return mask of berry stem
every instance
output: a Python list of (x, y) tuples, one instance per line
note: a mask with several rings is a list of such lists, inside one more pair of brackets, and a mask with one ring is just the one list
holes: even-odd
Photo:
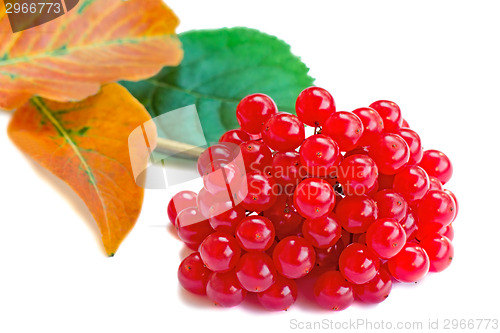
[(197, 160), (198, 158), (204, 150), (204, 148), (172, 140), (158, 137), (157, 140), (157, 145), (155, 151), (167, 154), (171, 156), (194, 160)]

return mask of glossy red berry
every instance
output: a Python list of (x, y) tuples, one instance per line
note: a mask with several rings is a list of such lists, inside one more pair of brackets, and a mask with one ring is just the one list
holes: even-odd
[(196, 202), (197, 193), (190, 191), (181, 191), (174, 195), (170, 201), (167, 210), (169, 219), (171, 223), (175, 226), (175, 221), (177, 217), (178, 213), (187, 208), (198, 206)]
[(261, 132), (267, 119), (274, 114), (277, 113), (277, 107), (273, 100), (269, 96), (262, 94), (253, 94), (242, 99), (238, 105), (236, 111), (236, 116), (242, 130), (248, 133), (257, 134)]
[(298, 289), (296, 284), (294, 280), (287, 279), (279, 275), (278, 274), (275, 283), (269, 288), (265, 291), (257, 294), (257, 296), (260, 303), (265, 309), (273, 311), (280, 311), (287, 310), (290, 306), (294, 304), (297, 298), (298, 293)]
[(340, 150), (345, 152), (354, 149), (363, 134), (364, 129), (362, 121), (358, 116), (351, 112), (340, 111), (334, 113), (327, 119), (322, 128), (322, 133), (330, 137), (338, 143)]
[(419, 164), (428, 174), (430, 176), (438, 178), (443, 185), (447, 183), (451, 178), (453, 173), (453, 167), (449, 158), (443, 153), (437, 150), (425, 150), (422, 159)]
[(404, 220), (407, 214), (408, 209), (408, 205), (406, 201), (403, 196), (397, 193), (392, 190), (383, 190), (376, 193), (373, 197), (377, 204), (378, 210), (378, 218), (393, 218), (400, 222)]
[(371, 146), (378, 138), (384, 129), (384, 125), (383, 120), (379, 113), (373, 109), (368, 107), (363, 107), (355, 110), (353, 112), (361, 121), (363, 125), (364, 130), (362, 135), (358, 142), (358, 146), (362, 147)]
[(241, 145), (240, 144), (251, 140), (250, 135), (244, 131), (240, 129), (233, 129), (235, 130), (230, 130), (224, 133), (219, 140), (219, 142), (229, 142), (237, 145)]
[(280, 112), (270, 117), (265, 124), (262, 134), (263, 140), (267, 146), (273, 150), (283, 152), (292, 151), (301, 145), (305, 138), (305, 133), (304, 126), (297, 116), (284, 112)]
[(343, 160), (340, 164), (337, 170), (337, 174), (338, 182), (342, 185), (343, 193), (348, 196), (353, 195), (358, 195), (368, 194), (374, 187), (377, 181), (378, 175), (378, 169), (376, 164), (373, 159), (365, 155), (351, 155)]
[(403, 124), (403, 118), (399, 106), (395, 103), (391, 101), (384, 100), (380, 100), (371, 104), (370, 107), (377, 111), (383, 119), (384, 123), (384, 128), (386, 132), (396, 133)]
[(326, 180), (315, 178), (308, 178), (299, 183), (294, 192), (294, 205), (300, 215), (306, 218), (313, 219), (321, 218), (327, 216), (332, 211), (335, 206), (335, 195), (332, 187)]
[(243, 289), (237, 278), (234, 270), (222, 273), (213, 273), (210, 278), (207, 284), (207, 297), (217, 305), (224, 307), (233, 307), (241, 303), (246, 298), (247, 291)]
[(429, 190), (430, 186), (430, 181), (428, 176), (424, 169), (416, 165), (413, 165), (405, 167), (399, 172), (395, 175), (393, 185), (393, 190), (397, 192), (403, 196), (407, 202), (417, 201), (423, 198)]
[(339, 258), (339, 269), (343, 276), (350, 282), (356, 284), (363, 284), (368, 282), (374, 278), (380, 267), (380, 262), (376, 255), (364, 245), (357, 243), (352, 243), (344, 249)]
[(451, 264), (454, 254), (454, 248), (450, 240), (446, 237), (436, 233), (423, 238), (419, 245), (425, 250), (429, 257), (430, 263), (430, 272), (440, 272), (446, 269)]
[(280, 240), (295, 233), (296, 231), (300, 229), (301, 224), (305, 219), (298, 213), (293, 205), (293, 198), (288, 199), (286, 196), (279, 196), (275, 204), (269, 209), (263, 212), (264, 216), (269, 218), (273, 223), (276, 233), (276, 237)]
[(182, 287), (192, 293), (202, 295), (206, 295), (206, 287), (209, 279), (212, 273), (204, 264), (198, 252), (195, 252), (186, 257), (181, 263), (178, 270), (178, 279)]
[(439, 190), (443, 190), (443, 187), (440, 181), (436, 177), (430, 176), (429, 179), (430, 190), (435, 189)]
[(274, 180), (263, 173), (257, 172), (251, 172), (246, 175), (237, 194), (238, 200), (245, 209), (259, 213), (271, 207), (275, 203), (277, 195)]
[(456, 210), (455, 208), (455, 213), (453, 218), (453, 222), (455, 220), (457, 215), (458, 215), (459, 207), (458, 200), (454, 193), (451, 191), (447, 189), (444, 189), (444, 192), (450, 195), (452, 198), (455, 204)]
[(215, 272), (225, 272), (230, 270), (236, 266), (240, 258), (241, 250), (235, 238), (228, 234), (220, 232), (214, 232), (205, 239), (200, 246), (200, 255), (207, 268)]
[(383, 265), (373, 279), (368, 282), (364, 284), (358, 285), (353, 285), (354, 291), (356, 295), (362, 302), (367, 303), (379, 303), (384, 301), (389, 295), (392, 289), (392, 280), (391, 276), (387, 270)]
[(415, 238), (417, 230), (417, 217), (415, 213), (414, 213), (412, 209), (408, 209), (406, 217), (403, 221), (399, 222), (405, 231), (407, 241), (412, 239)]
[(273, 159), (272, 153), (268, 147), (264, 143), (260, 141), (255, 141), (254, 140), (245, 142), (240, 145), (241, 156), (243, 160), (245, 170), (241, 170), (245, 173), (255, 171), (259, 171), (265, 173), (270, 172), (271, 167)]
[(300, 149), (300, 157), (301, 165), (305, 167), (308, 174), (312, 176), (323, 177), (327, 176), (335, 172), (336, 168), (339, 162), (340, 152), (338, 145), (334, 140), (327, 136), (322, 134), (317, 134), (309, 137), (304, 141)]
[(371, 224), (366, 233), (366, 246), (381, 259), (388, 259), (394, 256), (402, 249), (406, 242), (406, 234), (402, 226), (394, 219), (380, 219)]
[(420, 137), (416, 132), (408, 128), (401, 128), (397, 133), (403, 138), (408, 145), (410, 153), (409, 164), (418, 164), (421, 160), (423, 156), (423, 150)]
[(353, 233), (361, 233), (366, 232), (369, 226), (377, 220), (378, 216), (378, 209), (375, 201), (367, 195), (360, 196), (350, 196), (343, 199), (337, 204), (335, 212), (343, 228), (347, 231)]
[(270, 256), (264, 253), (246, 253), (241, 258), (235, 269), (236, 275), (240, 283), (245, 290), (253, 292), (263, 292), (273, 285), (276, 279), (277, 273), (272, 260)]
[(203, 176), (211, 172), (215, 171), (216, 167), (217, 166), (232, 162), (239, 154), (239, 146), (233, 143), (229, 142), (221, 142), (211, 146), (204, 150), (198, 159), (197, 164), (197, 169), (200, 176)]
[(319, 276), (314, 286), (314, 294), (316, 302), (322, 307), (336, 311), (340, 311), (349, 307), (354, 301), (354, 295), (352, 285), (343, 277), (339, 271), (335, 271), (328, 271)]
[(203, 240), (214, 231), (211, 226), (208, 220), (201, 214), (197, 208), (190, 207), (192, 208), (187, 208), (180, 212), (178, 215), (175, 223), (178, 235), (181, 240), (186, 243), (192, 244), (195, 248), (200, 245)]
[(314, 249), (310, 243), (301, 237), (293, 236), (289, 236), (280, 241), (276, 246), (273, 253), (273, 260), (276, 268), (279, 273), (284, 276), (291, 279), (297, 279), (306, 275), (311, 271), (315, 263), (315, 254)]
[(420, 245), (413, 243), (407, 243), (399, 253), (388, 261), (388, 267), (391, 274), (394, 278), (402, 282), (415, 282), (421, 279), (428, 273), (430, 265), (430, 261), (428, 256), (424, 249)]
[(403, 128), (410, 128), (410, 126), (406, 119), (403, 118), (402, 127)]
[(396, 134), (388, 133), (382, 133), (378, 140), (374, 142), (369, 151), (369, 155), (376, 163), (380, 172), (387, 175), (392, 175), (398, 172), (404, 166), (408, 163), (410, 156), (409, 147), (405, 140)]
[(245, 216), (245, 209), (240, 205), (234, 206), (231, 201), (224, 202), (224, 206), (221, 205), (216, 208), (223, 210), (218, 214), (214, 215), (209, 218), (209, 222), (212, 227), (215, 231), (226, 232), (224, 233), (234, 234), (237, 226), (240, 222)]
[(296, 113), (300, 120), (307, 125), (315, 127), (323, 125), (330, 115), (336, 111), (335, 101), (329, 92), (322, 88), (316, 87), (309, 87), (302, 91), (299, 95), (296, 102)]
[(235, 163), (231, 163), (225, 164), (218, 168), (214, 171), (206, 174), (203, 178), (204, 187), (209, 193), (216, 194), (220, 192), (231, 192), (236, 191), (240, 186), (243, 177), (242, 173)]
[(237, 227), (236, 232), (236, 238), (240, 246), (245, 250), (251, 252), (263, 252), (270, 248), (275, 238), (275, 230), (271, 221), (266, 217), (254, 215), (250, 215), (250, 216), (243, 218)]
[(301, 179), (307, 175), (301, 175), (301, 171), (300, 156), (298, 152), (294, 151), (288, 152), (279, 152), (275, 154), (273, 160), (271, 173), (275, 181), (286, 189), (288, 188), (287, 185), (289, 185), (293, 187), (299, 183)]
[(303, 224), (302, 229), (303, 237), (311, 243), (314, 247), (319, 248), (328, 248), (332, 246), (340, 239), (341, 235), (341, 226), (338, 217), (333, 212), (323, 218), (305, 220)]
[(438, 232), (440, 235), (444, 236), (450, 240), (451, 241), (453, 241), (454, 237), (454, 230), (452, 224), (450, 224), (446, 226), (441, 228)]
[(429, 224), (433, 223), (438, 224), (444, 227), (452, 222), (456, 212), (456, 206), (452, 197), (446, 192), (439, 190), (430, 190), (424, 198), (418, 203), (418, 210), (419, 222), (423, 224)]

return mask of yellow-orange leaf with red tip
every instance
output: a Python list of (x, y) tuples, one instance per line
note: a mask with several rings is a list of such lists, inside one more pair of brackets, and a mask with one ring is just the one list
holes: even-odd
[(138, 80), (153, 76), (164, 66), (174, 66), (180, 63), (183, 54), (175, 32), (178, 20), (174, 13), (160, 0), (81, 0), (76, 7), (62, 16), (48, 23), (17, 33), (12, 33), (4, 6), (0, 4), (0, 109), (14, 109), (25, 103), (31, 96), (36, 95), (56, 101), (74, 101), (81, 100), (98, 92), (101, 84), (122, 80)]
[[(40, 164), (62, 179), (82, 198), (94, 217), (101, 231), (103, 244), (108, 255), (112, 256), (124, 238), (133, 227), (139, 215), (142, 206), (144, 190), (136, 184), (132, 170), (130, 151), (142, 155), (132, 156), (135, 163), (142, 163), (145, 169), (149, 153), (133, 148), (129, 150), (128, 136), (136, 128), (151, 119), (144, 107), (124, 88), (117, 84), (109, 84), (104, 86), (98, 94), (80, 102), (56, 102), (36, 97), (18, 109), (14, 114), (8, 128), (9, 136), (16, 145)], [(150, 137), (151, 149), (155, 146)]]

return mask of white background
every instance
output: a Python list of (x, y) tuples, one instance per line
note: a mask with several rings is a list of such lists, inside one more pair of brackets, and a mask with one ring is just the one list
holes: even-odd
[(329, 89), (335, 97), (339, 110), (352, 110), (378, 99), (390, 99), (398, 103), (410, 125), (420, 133), (426, 148), (441, 149), (453, 160), (455, 170), (454, 177), (447, 187), (457, 194), (460, 204), (459, 216), (455, 223), (455, 257), (452, 266), (442, 273), (430, 275), (416, 285), (397, 285), (387, 300), (378, 306), (354, 306), (338, 314), (319, 310), (307, 302), (299, 302), (286, 313), (265, 313), (250, 305), (229, 309), (216, 308), (204, 299), (190, 296), (179, 288), (176, 269), (185, 253), (180, 242), (166, 230), (168, 199), (180, 188), (147, 192), (143, 212), (136, 226), (114, 258), (106, 258), (102, 249), (99, 233), (84, 205), (66, 185), (38, 166), (14, 147), (5, 133), (10, 114), (0, 111), (0, 332), (222, 332), (289, 331), (291, 318), (301, 321), (365, 319), (373, 321), (424, 321), (424, 329), (429, 319), (447, 319), (500, 318), (498, 239), (500, 231), (498, 157), (500, 70), (499, 21), (500, 5), (499, 1), (246, 1), (200, 1), (170, 0), (169, 4), (182, 20), (178, 31), (229, 26), (248, 26), (276, 35), (288, 42), (310, 68), (319, 85)]

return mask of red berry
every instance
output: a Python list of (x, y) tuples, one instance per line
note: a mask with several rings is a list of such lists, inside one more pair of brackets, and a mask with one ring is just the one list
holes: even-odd
[(438, 233), (447, 238), (451, 241), (453, 241), (454, 237), (454, 230), (452, 224), (450, 224), (440, 229)]
[(430, 188), (428, 189), (433, 190), (431, 189), (443, 190), (443, 187), (440, 181), (436, 177), (430, 176), (429, 178), (430, 184)]
[(209, 235), (214, 231), (210, 225), (209, 221), (201, 214), (197, 208), (190, 207), (185, 209), (178, 214), (175, 224), (177, 229), (178, 236), (183, 242), (192, 244), (196, 247)]
[(246, 289), (243, 289), (237, 278), (234, 270), (222, 273), (216, 273), (212, 274), (207, 284), (207, 297), (217, 305), (224, 307), (232, 307), (241, 303), (244, 299), (247, 293)]
[(238, 145), (247, 141), (251, 141), (250, 135), (244, 131), (240, 129), (233, 129), (235, 130), (230, 130), (224, 133), (219, 140), (219, 142), (229, 142)]
[(428, 273), (430, 265), (429, 257), (423, 248), (417, 244), (411, 243), (407, 243), (399, 253), (388, 261), (388, 267), (391, 274), (394, 278), (402, 282), (415, 282), (421, 279)]
[(344, 310), (349, 307), (354, 301), (354, 297), (352, 285), (341, 275), (339, 271), (335, 271), (328, 271), (319, 276), (314, 286), (314, 294), (316, 302), (321, 306), (336, 311)]
[(403, 118), (402, 127), (403, 128), (410, 128), (410, 126), (408, 122)]
[(367, 146), (371, 146), (374, 142), (384, 130), (384, 125), (382, 117), (380, 116), (378, 112), (371, 108), (365, 107), (359, 108), (352, 112), (359, 117), (363, 125), (364, 130), (362, 135), (358, 142), (358, 146), (362, 147)]
[(170, 201), (167, 210), (169, 219), (171, 223), (175, 226), (175, 221), (179, 212), (180, 212), (186, 208), (193, 207), (197, 207), (196, 200), (197, 194), (192, 191), (181, 191), (174, 195)]
[(454, 248), (450, 240), (446, 237), (436, 233), (423, 238), (419, 245), (425, 250), (429, 257), (430, 263), (430, 272), (440, 272), (444, 270), (451, 264), (454, 254)]
[(298, 184), (301, 179), (305, 176), (300, 174), (301, 170), (300, 165), (300, 157), (299, 153), (295, 151), (289, 152), (279, 152), (275, 154), (273, 160), (272, 165), (272, 169), (271, 173), (276, 182), (286, 188), (288, 184), (289, 185), (294, 186)]
[(204, 217), (209, 218), (216, 215), (220, 214), (233, 207), (232, 196), (226, 191), (222, 191), (215, 194), (210, 193), (203, 187), (197, 195), (197, 205), (200, 212)]
[(349, 112), (341, 111), (334, 113), (327, 119), (322, 128), (322, 133), (330, 137), (337, 142), (341, 151), (348, 151), (354, 149), (363, 134), (364, 129), (363, 124), (359, 117), (353, 113)]
[(273, 253), (273, 260), (276, 268), (279, 273), (284, 276), (291, 279), (297, 279), (308, 274), (314, 266), (315, 260), (315, 252), (310, 243), (303, 238), (295, 236), (289, 236), (279, 242), (276, 246)]
[(368, 282), (364, 284), (358, 285), (353, 285), (354, 290), (356, 295), (362, 302), (367, 303), (379, 303), (384, 301), (389, 295), (391, 291), (392, 287), (392, 280), (391, 276), (387, 270), (383, 265), (379, 271), (373, 279)]
[(212, 172), (210, 172), (203, 176), (204, 188), (209, 192), (213, 194), (217, 194), (219, 192), (231, 192), (236, 191), (239, 187), (241, 183), (242, 179), (242, 173), (238, 167), (233, 163), (228, 163), (219, 168)]
[(333, 209), (335, 205), (335, 195), (332, 187), (326, 180), (315, 178), (309, 178), (302, 181), (296, 188), (294, 194), (294, 205), (300, 215), (306, 218), (313, 219), (321, 218), (327, 216)]
[(322, 249), (324, 248), (315, 248), (316, 256), (316, 265), (322, 267), (337, 267), (338, 263), (339, 257), (344, 248), (345, 248), (343, 238), (342, 240), (342, 236), (334, 245), (328, 248)]
[(271, 207), (275, 203), (277, 195), (274, 180), (263, 173), (257, 172), (251, 172), (246, 175), (237, 194), (238, 200), (245, 209), (259, 213)]
[(330, 93), (324, 89), (317, 87), (309, 87), (302, 91), (299, 95), (296, 102), (296, 113), (300, 120), (307, 125), (315, 127), (323, 125), (330, 115), (336, 111), (336, 108), (334, 100)]
[(319, 134), (308, 137), (303, 143), (300, 149), (300, 157), (301, 165), (305, 167), (310, 176), (325, 177), (334, 173), (339, 162), (340, 152), (338, 145), (334, 140), (327, 136), (322, 134)]
[(275, 228), (277, 238), (282, 239), (286, 237), (291, 235), (299, 229), (304, 218), (297, 212), (291, 201), (293, 201), (292, 199), (288, 200), (286, 196), (282, 195), (283, 196), (279, 196), (275, 204), (269, 209), (263, 212), (263, 215), (269, 218), (272, 222)]
[(230, 163), (236, 158), (239, 153), (239, 146), (235, 144), (228, 142), (220, 142), (222, 143), (215, 144), (209, 147), (202, 153), (198, 159), (197, 164), (197, 168), (201, 177), (211, 172), (215, 171), (214, 165), (218, 165), (222, 163)]
[(458, 215), (459, 207), (457, 198), (453, 192), (447, 189), (444, 189), (444, 192), (450, 195), (452, 198), (455, 204), (456, 209), (455, 210), (455, 215), (454, 213), (453, 221), (455, 220), (457, 215)]
[(366, 232), (369, 226), (374, 223), (378, 216), (378, 210), (375, 201), (367, 195), (360, 196), (350, 196), (341, 200), (336, 207), (336, 213), (343, 228), (347, 231), (353, 233), (361, 233)]
[(430, 186), (430, 181), (428, 176), (424, 169), (415, 165), (404, 167), (400, 172), (395, 175), (393, 185), (393, 189), (404, 197), (407, 202), (417, 201), (423, 198), (429, 190)]
[(392, 175), (398, 172), (404, 166), (408, 163), (410, 155), (409, 148), (405, 140), (396, 134), (388, 133), (384, 133), (379, 138), (370, 148), (369, 155), (376, 163), (380, 172), (387, 175)]
[(236, 111), (236, 117), (243, 131), (253, 134), (257, 134), (261, 132), (267, 119), (274, 114), (277, 113), (277, 107), (273, 100), (269, 96), (262, 94), (253, 94), (242, 99), (238, 105)]
[(327, 216), (323, 218), (317, 219), (313, 219), (305, 220), (302, 227), (302, 231), (304, 238), (310, 242), (314, 247), (319, 248), (328, 248), (332, 246), (340, 239), (341, 235), (341, 227), (337, 216), (332, 212)]
[(423, 154), (423, 150), (420, 137), (416, 132), (408, 128), (401, 128), (397, 133), (403, 138), (408, 145), (410, 153), (409, 164), (417, 164), (421, 161)]
[(244, 173), (255, 171), (259, 171), (265, 173), (270, 172), (271, 167), (273, 159), (272, 153), (268, 147), (264, 143), (260, 141), (247, 141), (240, 145), (241, 156), (244, 162), (244, 166), (245, 168)]
[(400, 223), (404, 230), (406, 235), (407, 241), (413, 239), (416, 235), (417, 227), (416, 214), (410, 209), (408, 209), (406, 218), (401, 222)]
[(241, 220), (236, 230), (236, 238), (240, 246), (245, 250), (251, 252), (265, 251), (270, 248), (273, 243), (275, 236), (275, 230), (273, 224), (267, 217), (252, 215)]
[(234, 234), (237, 226), (240, 221), (245, 217), (245, 209), (239, 205), (235, 207), (231, 201), (226, 201), (224, 209), (222, 205), (217, 207), (223, 210), (222, 212), (209, 218), (209, 222), (213, 229), (216, 231), (224, 232), (230, 234)]
[(276, 270), (274, 267), (273, 260), (266, 253), (246, 253), (241, 258), (235, 269), (236, 275), (240, 283), (245, 290), (253, 292), (261, 292), (267, 290), (275, 282), (277, 274)]
[(424, 198), (418, 203), (418, 210), (419, 222), (423, 224), (429, 224), (433, 223), (438, 224), (444, 227), (452, 222), (456, 212), (456, 206), (452, 197), (446, 192), (439, 190), (430, 190)]
[(376, 255), (364, 245), (357, 243), (352, 243), (344, 249), (339, 258), (339, 269), (343, 276), (350, 282), (356, 284), (363, 284), (368, 282), (374, 278), (380, 267), (380, 262)]
[(280, 112), (270, 117), (265, 124), (264, 129), (262, 132), (262, 136), (263, 140), (272, 150), (284, 152), (294, 150), (301, 145), (305, 138), (305, 133), (304, 126), (297, 116), (284, 112)]
[(186, 257), (181, 263), (178, 270), (178, 279), (182, 287), (190, 292), (201, 295), (206, 295), (206, 287), (209, 279), (212, 273), (204, 264), (201, 258), (199, 253), (195, 252)]
[(376, 164), (373, 159), (365, 155), (352, 155), (343, 160), (338, 167), (337, 174), (338, 180), (342, 187), (344, 194), (349, 196), (352, 195), (361, 195), (366, 194), (372, 190), (377, 182), (378, 174), (378, 169)]
[(366, 233), (366, 246), (382, 259), (387, 259), (396, 255), (403, 247), (406, 242), (406, 234), (402, 226), (394, 219), (380, 219), (371, 224)]
[(400, 108), (397, 104), (391, 101), (384, 100), (380, 100), (371, 104), (370, 107), (376, 110), (380, 115), (383, 118), (385, 131), (388, 132), (396, 133), (403, 124), (403, 120)]
[(268, 310), (276, 311), (280, 311), (287, 310), (290, 306), (294, 304), (297, 298), (298, 292), (297, 286), (294, 280), (287, 279), (279, 275), (278, 274), (275, 283), (269, 288), (265, 291), (258, 294), (257, 296), (259, 301), (262, 306)]
[(214, 232), (205, 239), (200, 246), (200, 255), (207, 268), (215, 272), (225, 272), (230, 270), (236, 266), (240, 258), (241, 250), (235, 238), (228, 234), (220, 232)]
[(437, 150), (425, 150), (422, 159), (419, 163), (419, 167), (420, 166), (431, 176), (438, 178), (443, 185), (447, 183), (452, 177), (453, 169), (451, 162), (447, 156), (443, 153)]
[(404, 220), (407, 214), (408, 208), (408, 204), (400, 194), (395, 192), (392, 190), (383, 190), (376, 193), (373, 198), (376, 202), (378, 209), (378, 218), (393, 218), (400, 222)]

